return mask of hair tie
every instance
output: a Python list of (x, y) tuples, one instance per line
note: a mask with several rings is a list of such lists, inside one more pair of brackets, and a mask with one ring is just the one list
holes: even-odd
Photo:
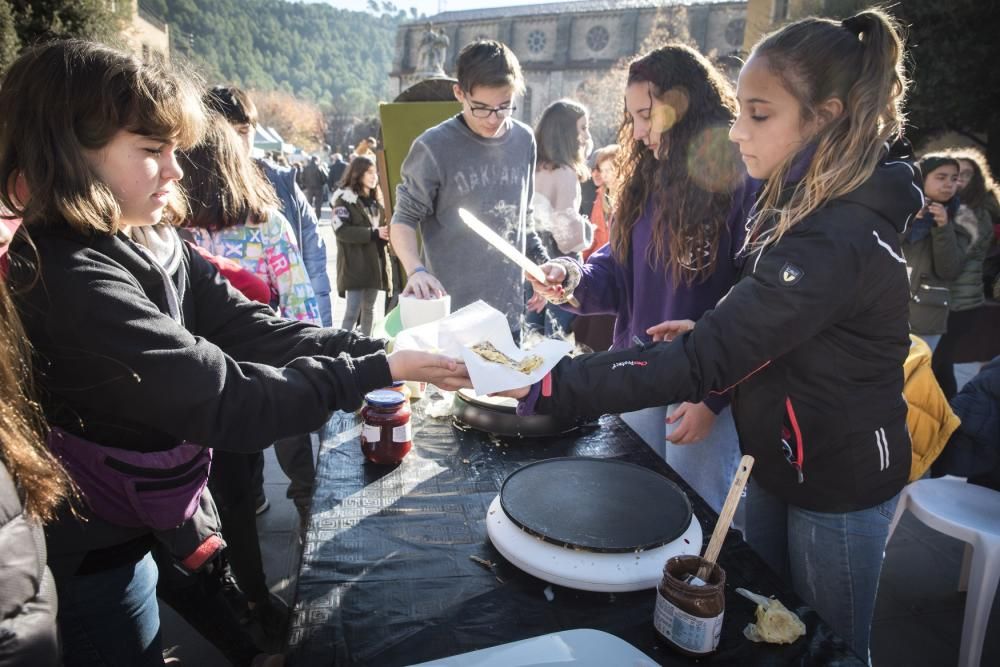
[(861, 15), (856, 15), (843, 20), (842, 19), (841, 26), (855, 36), (860, 36), (865, 30), (865, 18)]

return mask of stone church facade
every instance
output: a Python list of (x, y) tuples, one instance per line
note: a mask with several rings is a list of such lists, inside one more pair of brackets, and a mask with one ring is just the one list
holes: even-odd
[(465, 44), (480, 38), (496, 39), (509, 45), (519, 57), (528, 88), (515, 116), (531, 124), (549, 103), (565, 96), (587, 102), (587, 82), (603, 76), (618, 62), (639, 53), (644, 41), (659, 25), (686, 21), (686, 32), (703, 53), (721, 57), (739, 54), (743, 46), (747, 9), (746, 1), (585, 0), (575, 2), (444, 12), (426, 19), (402, 24), (397, 33), (392, 75), (396, 79), (399, 92), (428, 75), (420, 67), (425, 61), (422, 45), (431, 31), (449, 45), (443, 59), (444, 73), (453, 77), (456, 55)]

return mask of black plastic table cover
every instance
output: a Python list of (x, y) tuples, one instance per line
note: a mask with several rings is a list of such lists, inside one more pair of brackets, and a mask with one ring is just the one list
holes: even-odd
[[(561, 456), (609, 457), (649, 467), (677, 483), (689, 496), (707, 542), (718, 518), (700, 497), (617, 417), (604, 417), (597, 423), (564, 437), (530, 440), (502, 439), (479, 432), (459, 430), (450, 420), (424, 419), (417, 403), (413, 420), (413, 450), (397, 468), (366, 464), (360, 449), (358, 420), (352, 415), (340, 414), (328, 425), (321, 445), (313, 503), (288, 640), (287, 663), (294, 666), (345, 665), (405, 666), (562, 630), (591, 627), (621, 637), (662, 665), (864, 665), (850, 650), (732, 530), (718, 559), (727, 574), (725, 619), (718, 652), (696, 661), (659, 644), (652, 626), (655, 590), (611, 594), (580, 591), (547, 583), (508, 564), (489, 541), (485, 523), (487, 509), (507, 475), (526, 463)], [(754, 604), (734, 592), (737, 586), (780, 599), (806, 622), (807, 635), (788, 647), (754, 644), (741, 633), (753, 616)]]

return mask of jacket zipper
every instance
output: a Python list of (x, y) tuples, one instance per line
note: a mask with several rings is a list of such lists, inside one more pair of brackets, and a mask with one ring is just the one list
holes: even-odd
[(804, 462), (804, 451), (801, 431), (790, 398), (786, 396), (786, 409), (795, 439), (796, 443), (796, 459), (792, 464), (796, 470), (799, 485), (804, 482), (803, 466)]

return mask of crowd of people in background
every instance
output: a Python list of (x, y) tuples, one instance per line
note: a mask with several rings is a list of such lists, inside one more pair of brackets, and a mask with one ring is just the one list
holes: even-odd
[[(236, 665), (278, 665), (290, 610), (267, 586), (255, 516), (267, 510), (261, 450), (273, 446), (304, 530), (315, 478), (311, 438), (336, 410), (355, 410), (366, 392), (402, 380), (430, 381), (446, 389), (468, 386), (460, 363), (432, 352), (385, 352), (385, 340), (373, 339), (378, 295), (451, 296), (453, 310), (483, 298), (506, 315), (513, 334), (573, 337), (599, 355), (560, 362), (547, 388), (537, 385), (517, 394), (521, 414), (620, 412), (717, 512), (744, 450), (759, 458), (734, 527), (859, 654), (865, 657), (888, 523), (923, 435), (908, 429), (903, 370), (907, 355), (930, 354), (936, 390), (961, 418), (929, 474), (956, 474), (1000, 490), (1000, 367), (995, 359), (963, 388), (954, 372), (1000, 309), (1000, 190), (981, 151), (964, 146), (913, 155), (903, 136), (903, 48), (897, 25), (876, 9), (845, 20), (805, 19), (767, 36), (752, 52), (735, 88), (705, 56), (675, 43), (638, 55), (629, 66), (617, 143), (594, 147), (587, 106), (565, 98), (548, 105), (531, 126), (512, 117), (525, 80), (510, 48), (491, 39), (471, 43), (459, 54), (454, 92), (462, 111), (418, 136), (404, 159), (390, 217), (377, 138), (290, 165), (282, 154), (252, 158), (257, 111), (248, 95), (232, 85), (203, 89), (162, 63), (146, 63), (109, 47), (71, 40), (29, 48), (0, 83), (1, 248), (0, 529), (24, 525), (16, 544), (3, 543), (0, 567), (18, 581), (18, 600), (0, 599), (0, 628), (18, 636), (19, 653), (6, 664), (164, 665), (156, 596), (174, 608)], [(519, 268), (496, 258), (457, 219), (466, 207), (540, 264), (549, 280), (526, 282)], [(580, 369), (592, 359), (643, 360), (618, 378)], [(166, 481), (162, 497), (134, 498), (138, 470)], [(320, 224), (327, 211), (337, 254), (333, 283)], [(828, 547), (841, 537), (851, 556), (839, 561)], [(336, 299), (346, 299), (338, 329), (333, 321)], [(822, 573), (805, 567), (810, 556), (823, 561)]]

